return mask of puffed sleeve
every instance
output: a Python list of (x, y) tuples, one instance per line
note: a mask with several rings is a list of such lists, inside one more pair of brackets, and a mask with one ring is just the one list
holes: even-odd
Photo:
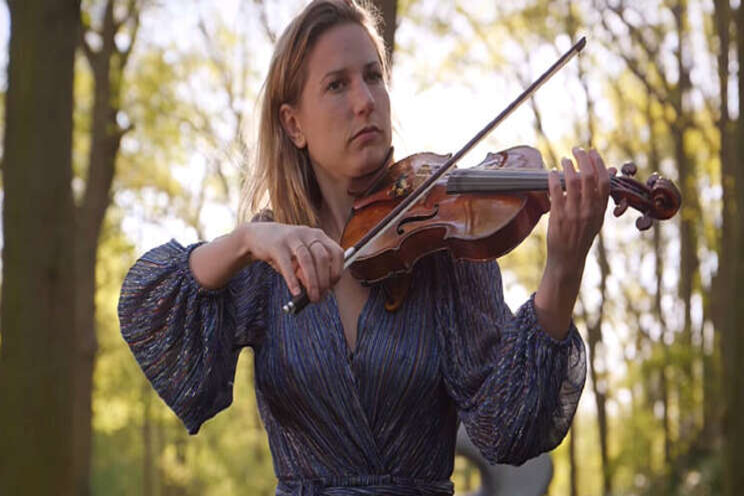
[(267, 279), (266, 274), (267, 265), (260, 262), (251, 264), (240, 272), (222, 289), (206, 290), (195, 280), (189, 266), (189, 254), (199, 243), (185, 247), (173, 240), (153, 249), (141, 257), (129, 271), (123, 283), (118, 308), (121, 332), (145, 375), (159, 395), (181, 420), (190, 434), (196, 434), (202, 423), (232, 403), (233, 383), (239, 352), (244, 346), (258, 346), (263, 335)]
[(584, 385), (586, 373), (586, 359), (583, 341), (573, 323), (565, 340), (557, 341), (541, 329), (537, 321), (533, 295), (514, 315), (504, 301), (500, 270), (496, 262), (450, 261), (440, 268), (447, 281), (444, 302), (439, 311), (440, 321), (438, 339), (443, 352), (442, 371), (446, 388), (471, 439), (489, 462), (519, 464), (557, 446), (565, 436), (570, 426)]

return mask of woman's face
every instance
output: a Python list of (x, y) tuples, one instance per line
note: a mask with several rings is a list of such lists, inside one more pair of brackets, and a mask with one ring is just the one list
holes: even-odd
[(282, 105), (280, 109), (283, 125), (298, 148), (307, 146), (310, 158), (316, 168), (320, 167), (331, 179), (340, 180), (361, 176), (374, 170), (385, 160), (391, 143), (390, 103), (377, 51), (365, 28), (357, 24), (349, 23), (333, 27), (321, 35), (308, 55), (306, 62), (306, 80), (297, 106)]

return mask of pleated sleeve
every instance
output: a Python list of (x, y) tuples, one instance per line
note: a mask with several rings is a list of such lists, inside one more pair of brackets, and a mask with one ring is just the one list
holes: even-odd
[(202, 423), (232, 403), (233, 383), (239, 353), (244, 346), (258, 346), (263, 336), (268, 265), (259, 262), (251, 264), (240, 272), (222, 289), (206, 290), (195, 280), (189, 266), (189, 254), (199, 243), (185, 247), (174, 240), (153, 249), (141, 257), (129, 271), (123, 283), (118, 308), (121, 332), (145, 375), (159, 395), (181, 420), (190, 434), (196, 434)]
[(573, 322), (565, 340), (557, 341), (541, 329), (537, 321), (533, 294), (514, 315), (504, 301), (501, 275), (497, 262), (449, 261), (440, 273), (448, 274), (444, 302), (440, 309), (439, 342), (443, 351), (442, 370), (446, 388), (471, 439), (490, 463), (519, 464), (557, 446), (565, 436), (570, 426), (585, 382), (586, 362), (584, 344)]

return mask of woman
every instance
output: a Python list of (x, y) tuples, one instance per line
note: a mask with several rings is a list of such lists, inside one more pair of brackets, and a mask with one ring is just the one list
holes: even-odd
[[(383, 287), (364, 287), (343, 270), (343, 254), (338, 242), (354, 198), (348, 193), (355, 180), (377, 170), (388, 159), (391, 143), (390, 106), (383, 46), (369, 13), (349, 0), (315, 0), (289, 25), (277, 45), (264, 90), (258, 148), (257, 175), (244, 196), (255, 207), (266, 190), (274, 221), (243, 223), (227, 236), (184, 248), (174, 240), (145, 254), (130, 271), (123, 285), (119, 309), (123, 335), (154, 388), (194, 435), (203, 422), (230, 404), (238, 352), (247, 345), (254, 349), (257, 400), (269, 440), (278, 481), (277, 494), (401, 494), (450, 495), (456, 428), (462, 421), (474, 443), (491, 462), (520, 463), (558, 445), (569, 428), (585, 379), (585, 349), (571, 319), (587, 252), (602, 223), (609, 187), (608, 173), (596, 152), (573, 151), (581, 174), (565, 159), (566, 194), (561, 191), (556, 174), (551, 175), (547, 265), (538, 291), (514, 315), (505, 304), (498, 264), (457, 261), (444, 253), (428, 256), (415, 266), (409, 293), (397, 312), (385, 311)], [(313, 303), (297, 316), (282, 313), (281, 306), (303, 286)]]

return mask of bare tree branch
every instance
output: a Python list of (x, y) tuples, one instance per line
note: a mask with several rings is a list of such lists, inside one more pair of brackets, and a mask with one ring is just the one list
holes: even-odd
[(132, 30), (130, 36), (130, 42), (126, 49), (122, 50), (118, 50), (120, 61), (120, 67), (123, 71), (127, 64), (139, 32), (140, 24), (140, 11), (136, 5), (136, 0), (131, 0), (130, 4), (130, 8), (128, 12), (127, 21), (132, 22)]
[[(542, 114), (537, 104), (534, 95), (529, 99), (529, 103), (535, 117), (535, 129), (539, 137), (543, 140), (553, 166), (557, 166), (558, 163), (557, 156), (545, 131), (543, 123)], [(496, 60), (500, 58), (500, 54), (496, 50), (490, 43), (487, 34), (478, 20), (474, 19), (470, 13), (458, 6), (455, 9), (466, 19), (477, 36), (483, 43), (488, 52), (491, 59)], [(516, 74), (522, 86), (527, 87), (532, 79), (531, 75), (518, 72)], [(516, 37), (510, 24), (506, 26), (511, 35)], [(529, 60), (529, 53), (524, 53), (523, 58)], [(527, 66), (529, 72), (529, 63)]]
[(277, 40), (277, 35), (275, 31), (270, 27), (267, 14), (266, 7), (264, 0), (254, 0), (254, 4), (258, 7), (259, 15), (259, 19), (266, 35), (273, 45)]
[[(624, 60), (626, 66), (644, 86), (648, 92), (654, 96), (658, 102), (664, 105), (668, 104), (668, 93), (660, 91), (658, 87), (652, 84), (650, 80), (650, 75), (640, 68), (640, 60), (630, 58), (625, 51), (620, 51), (616, 53)], [(605, 17), (601, 15), (601, 21), (606, 32), (610, 34), (612, 41), (616, 44), (620, 44), (620, 39), (617, 34), (613, 32), (609, 26)]]
[[(634, 10), (629, 7), (626, 7), (624, 2), (620, 2), (616, 7), (607, 2), (606, 9), (615, 14), (619, 20), (623, 23), (628, 30), (631, 38), (635, 46), (640, 47), (644, 52), (648, 59), (653, 61), (658, 60), (660, 43), (659, 39), (649, 40), (642, 30), (627, 19), (625, 12), (627, 10)], [(639, 17), (643, 17), (641, 13), (634, 11)], [(668, 92), (670, 88), (666, 88)]]
[(95, 33), (95, 31), (91, 26), (87, 17), (83, 15), (81, 18), (81, 24), (79, 34), (79, 44), (81, 48), (86, 59), (91, 67), (93, 66), (95, 59), (95, 53), (86, 38), (86, 35), (89, 31)]

